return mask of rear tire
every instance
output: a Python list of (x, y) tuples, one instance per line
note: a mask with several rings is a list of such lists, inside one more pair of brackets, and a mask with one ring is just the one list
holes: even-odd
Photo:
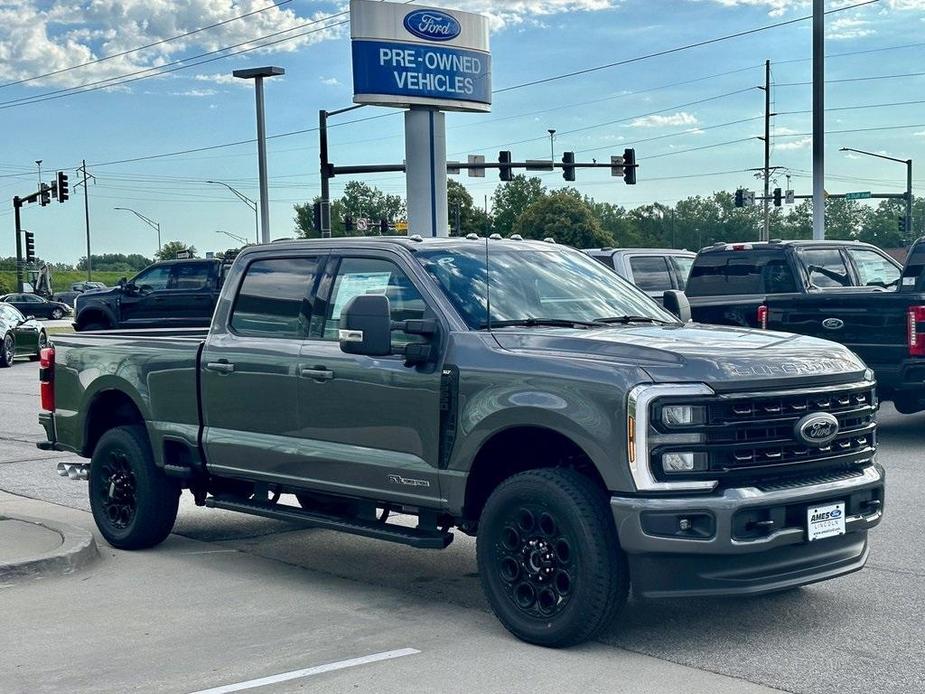
[(0, 368), (11, 367), (15, 355), (15, 339), (12, 333), (7, 333), (0, 342)]
[(142, 549), (157, 545), (169, 535), (176, 519), (180, 492), (180, 486), (155, 465), (146, 431), (141, 425), (113, 428), (102, 436), (94, 451), (90, 467), (89, 492), (91, 509), (99, 531), (110, 545), (122, 549)]
[(47, 335), (43, 330), (39, 335), (37, 349), (36, 354), (29, 356), (30, 360), (34, 361), (38, 361), (41, 356), (41, 350), (47, 346)]
[(79, 327), (79, 332), (92, 331), (107, 330), (112, 327), (104, 323), (96, 322), (89, 322)]
[(55, 308), (51, 313), (51, 318), (55, 320), (59, 320), (63, 317), (64, 313), (60, 308)]
[(594, 638), (611, 624), (626, 600), (629, 585), (626, 559), (621, 549), (605, 493), (588, 478), (571, 469), (538, 469), (517, 474), (504, 481), (490, 496), (480, 518), (477, 542), (478, 567), (483, 590), (495, 615), (510, 632), (526, 642), (549, 647), (566, 647)]

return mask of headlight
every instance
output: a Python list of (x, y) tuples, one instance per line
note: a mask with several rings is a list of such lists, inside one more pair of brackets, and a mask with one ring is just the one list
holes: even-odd
[(710, 491), (718, 484), (711, 480), (685, 480), (659, 481), (653, 473), (651, 465), (660, 465), (659, 473), (668, 475), (702, 471), (708, 469), (708, 458), (706, 453), (689, 451), (668, 452), (653, 456), (652, 449), (662, 446), (679, 446), (690, 445), (692, 436), (697, 437), (695, 433), (672, 433), (658, 432), (649, 419), (653, 414), (661, 419), (660, 423), (672, 427), (694, 426), (706, 422), (706, 408), (701, 405), (680, 405), (672, 403), (659, 408), (652, 404), (659, 398), (682, 399), (690, 395), (691, 399), (716, 394), (707, 384), (660, 384), (637, 386), (630, 391), (627, 401), (627, 459), (637, 491)]
[(662, 408), (662, 422), (668, 426), (688, 426), (705, 423), (705, 407), (701, 406), (677, 405), (669, 405)]

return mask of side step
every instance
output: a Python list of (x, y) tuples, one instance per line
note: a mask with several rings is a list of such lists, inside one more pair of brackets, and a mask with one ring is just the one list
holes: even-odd
[(294, 507), (255, 501), (210, 497), (204, 502), (207, 507), (229, 510), (285, 521), (306, 524), (316, 527), (382, 540), (398, 543), (424, 549), (444, 549), (453, 541), (452, 533), (419, 528), (414, 528), (354, 518), (346, 518), (321, 514)]

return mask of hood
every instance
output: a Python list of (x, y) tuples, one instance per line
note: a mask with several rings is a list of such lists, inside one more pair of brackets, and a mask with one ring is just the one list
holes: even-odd
[(522, 328), (494, 330), (493, 335), (502, 348), (512, 351), (544, 352), (551, 356), (591, 359), (642, 368), (657, 382), (705, 382), (719, 391), (752, 387), (773, 387), (780, 382), (794, 383), (811, 382), (818, 384), (862, 379), (866, 367), (859, 358), (842, 345), (821, 339), (773, 331), (706, 325), (689, 324), (685, 325), (647, 325), (615, 326), (598, 329)]

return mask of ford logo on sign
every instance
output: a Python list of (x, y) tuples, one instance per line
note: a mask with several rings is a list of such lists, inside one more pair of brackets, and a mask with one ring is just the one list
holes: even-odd
[(419, 38), (430, 41), (449, 41), (459, 36), (461, 32), (461, 27), (458, 21), (450, 14), (436, 10), (417, 10), (406, 15), (403, 22), (405, 28), (412, 34)]
[(797, 438), (805, 444), (817, 447), (825, 446), (835, 438), (839, 431), (839, 422), (833, 415), (826, 413), (814, 413), (801, 418), (795, 425), (795, 431)]

